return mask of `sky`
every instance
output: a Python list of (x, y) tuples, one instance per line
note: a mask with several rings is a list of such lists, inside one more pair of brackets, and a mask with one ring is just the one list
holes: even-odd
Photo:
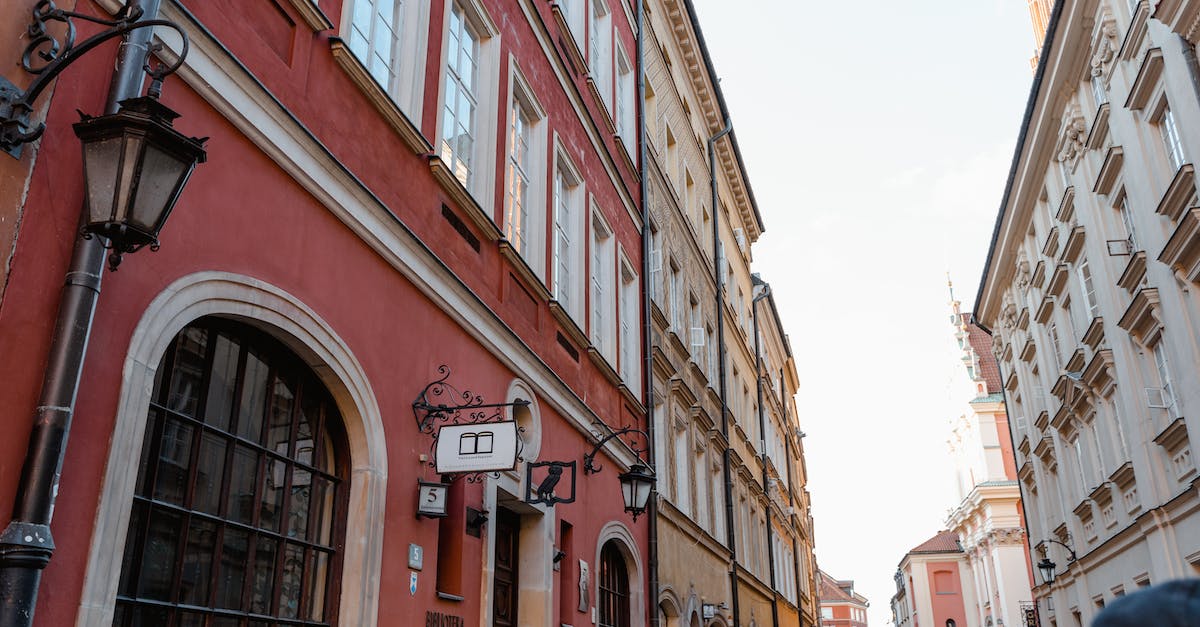
[(965, 311), (972, 308), (1032, 78), (1029, 62), (1035, 44), (1025, 0), (694, 0), (767, 231), (753, 247), (753, 268), (771, 283), (794, 353), (801, 384), (797, 398), (812, 496), (818, 566), (837, 579), (854, 579), (857, 591), (870, 599), (870, 625), (888, 625), (894, 573), (905, 552), (943, 529), (947, 512), (958, 504), (947, 446), (950, 419), (962, 413), (973, 392), (949, 385), (961, 367), (953, 352), (947, 271)]

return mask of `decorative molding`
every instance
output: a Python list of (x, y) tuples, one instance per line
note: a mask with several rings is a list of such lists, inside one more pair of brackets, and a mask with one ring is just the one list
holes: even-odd
[(1177, 221), (1182, 213), (1191, 205), (1195, 205), (1196, 191), (1193, 165), (1188, 163), (1182, 165), (1176, 173), (1156, 208), (1156, 213), (1167, 217), (1173, 221)]
[(1093, 193), (1105, 195), (1110, 194), (1122, 169), (1124, 158), (1123, 148), (1119, 146), (1112, 146), (1108, 150), (1098, 172), (1092, 189)]
[(1076, 194), (1074, 185), (1066, 188), (1060, 201), (1058, 210), (1056, 213), (1056, 219), (1060, 222), (1067, 224), (1072, 223), (1074, 219), (1075, 209), (1075, 200)]
[(1163, 72), (1164, 64), (1164, 57), (1161, 48), (1156, 47), (1147, 51), (1134, 82), (1130, 87), (1128, 97), (1125, 103), (1126, 108), (1132, 110), (1142, 110), (1148, 103), (1151, 96), (1158, 84)]
[(290, 4), (310, 27), (313, 31), (318, 32), (331, 29), (333, 25), (332, 21), (327, 17), (314, 0), (289, 0)]
[(1139, 290), (1117, 325), (1128, 332), (1140, 343), (1144, 345), (1151, 344), (1162, 330), (1161, 314), (1158, 309), (1160, 302), (1158, 288), (1146, 288)]
[[(1069, 267), (1064, 263), (1057, 263), (1046, 288), (1047, 295), (1051, 297), (1058, 297), (1062, 295), (1066, 287), (1071, 273)], [(1041, 311), (1039, 307), (1039, 322), (1044, 322), (1041, 319)]]
[(1084, 227), (1080, 225), (1072, 228), (1068, 236), (1062, 251), (1062, 260), (1067, 263), (1075, 263), (1080, 257), (1083, 250), (1086, 236)]
[(1111, 112), (1111, 104), (1106, 102), (1098, 107), (1097, 111), (1087, 138), (1086, 145), (1089, 150), (1097, 150), (1103, 147), (1109, 135), (1109, 124)]
[(1035, 314), (1035, 321), (1043, 325), (1048, 323), (1053, 313), (1056, 300), (1054, 295), (1048, 294), (1043, 297), (1039, 306)]
[(1057, 160), (1073, 168), (1085, 151), (1088, 132), (1088, 126), (1077, 106), (1073, 105), (1064, 116), (1066, 120), (1060, 132), (1060, 138), (1057, 149)]
[(1107, 10), (1103, 10), (1097, 28), (1094, 40), (1092, 44), (1089, 64), (1091, 77), (1101, 79), (1106, 85), (1111, 77), (1111, 71), (1119, 51), (1120, 43), (1118, 39), (1119, 31), (1114, 17)]
[(1103, 317), (1095, 317), (1088, 326), (1081, 340), (1092, 350), (1098, 351), (1105, 341)]
[(1135, 293), (1141, 286), (1146, 273), (1147, 257), (1145, 251), (1138, 251), (1130, 256), (1130, 258), (1124, 270), (1118, 280), (1116, 284), (1131, 294)]
[(1059, 249), (1060, 244), (1059, 231), (1057, 226), (1051, 228), (1047, 235), (1041, 251), (1045, 257), (1051, 259), (1055, 258)]
[(1174, 453), (1188, 444), (1188, 438), (1186, 421), (1183, 417), (1179, 417), (1166, 426), (1154, 439), (1154, 442), (1165, 449), (1169, 453)]
[(1176, 274), (1182, 278), (1195, 283), (1200, 282), (1200, 206), (1186, 210), (1178, 221), (1178, 225), (1158, 257), (1159, 261), (1169, 266)]

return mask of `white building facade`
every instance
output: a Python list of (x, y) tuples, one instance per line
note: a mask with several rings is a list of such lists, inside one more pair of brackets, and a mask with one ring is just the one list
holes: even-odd
[(1190, 441), (1200, 437), (1200, 220), (1192, 162), (1200, 152), (1200, 77), (1195, 48), (1197, 1), (1060, 0), (1055, 5), (976, 302), (978, 322), (994, 331), (994, 351), (1001, 369), (1034, 563), (1046, 556), (1058, 566), (1052, 585), (1040, 580), (1034, 591), (1043, 625), (1085, 625), (1107, 602), (1135, 588), (1200, 573), (1200, 495)]

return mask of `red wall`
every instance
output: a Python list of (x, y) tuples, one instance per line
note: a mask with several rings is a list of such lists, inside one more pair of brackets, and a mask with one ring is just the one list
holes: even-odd
[[(948, 619), (953, 619), (958, 627), (967, 625), (958, 563), (953, 561), (945, 562), (927, 562), (926, 566), (933, 617), (932, 627), (944, 627)], [(934, 575), (940, 571), (949, 573), (945, 579), (947, 583), (939, 594), (938, 582)]]
[[(52, 527), (58, 550), (44, 575), (37, 614), (39, 625), (65, 625), (74, 623), (130, 336), (150, 301), (178, 277), (208, 269), (249, 275), (289, 292), (314, 310), (349, 347), (370, 380), (386, 425), (389, 472), (379, 624), (410, 624), (414, 610), (433, 609), (466, 617), (469, 625), (478, 617), (482, 540), (464, 537), (465, 604), (436, 600), (428, 560), (417, 596), (408, 595), (405, 553), (409, 541), (435, 548), (438, 522), (415, 519), (416, 477), (425, 471), (417, 458), (430, 444), (413, 426), (411, 401), (443, 362), (453, 368), (454, 380), (492, 401), (501, 401), (514, 374), (507, 369), (179, 79), (167, 81), (163, 102), (183, 114), (176, 125), (186, 134), (208, 136), (208, 162), (198, 168), (162, 234), (162, 250), (130, 255), (117, 273), (106, 273), (94, 323)], [(186, 0), (183, 4), (331, 151), (597, 414), (612, 424), (644, 419), (586, 357), (585, 346), (577, 363), (557, 343), (558, 326), (543, 301), (533, 311), (508, 289), (510, 266), (484, 238), (481, 253), (471, 249), (440, 215), (441, 204), (454, 205), (432, 177), (425, 160), (410, 151), (338, 67), (329, 53), (328, 31), (314, 35), (285, 2), (266, 10), (235, 0)], [(112, 64), (112, 45), (82, 60), (61, 78), (41, 144), (8, 287), (0, 308), (0, 380), (7, 382), (0, 418), (10, 429), (0, 441), (0, 517), (9, 517), (43, 373), (59, 294), (82, 200), (79, 149), (70, 127), (76, 111), (100, 112)], [(483, 2), (502, 29), (501, 103), (505, 102), (509, 53), (515, 54), (548, 111), (551, 129), (577, 148), (588, 189), (599, 197), (618, 239), (636, 267), (640, 267), (640, 237), (585, 133), (516, 3), (488, 0)], [(598, 530), (614, 518), (633, 528), (645, 561), (645, 517), (634, 524), (624, 512), (613, 462), (601, 474), (579, 478), (577, 503), (555, 507), (555, 515), (574, 525), (572, 554), (593, 561)], [(542, 459), (578, 459), (589, 446), (578, 432), (541, 403)], [(436, 101), (439, 82), (441, 1), (433, 1), (426, 111)], [(482, 488), (472, 484), (465, 495), (466, 505), (480, 506)], [(622, 166), (623, 184), (636, 199), (635, 173)], [(342, 13), (337, 0), (320, 5), (336, 23)], [(502, 160), (498, 160), (496, 210), (502, 207)], [(540, 18), (555, 31), (547, 3), (539, 3)], [(425, 115), (425, 132), (431, 135), (434, 115)], [(292, 20), (274, 23), (276, 8)]]

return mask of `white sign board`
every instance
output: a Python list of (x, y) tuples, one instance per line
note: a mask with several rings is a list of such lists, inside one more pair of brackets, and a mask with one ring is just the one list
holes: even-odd
[(441, 474), (485, 472), (515, 469), (518, 439), (516, 421), (462, 425), (448, 425), (440, 428), (436, 450), (436, 471)]

